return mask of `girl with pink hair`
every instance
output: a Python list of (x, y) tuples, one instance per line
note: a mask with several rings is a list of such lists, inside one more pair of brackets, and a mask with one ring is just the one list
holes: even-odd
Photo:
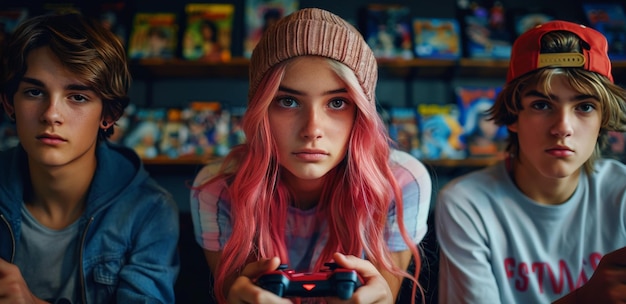
[[(215, 295), (219, 302), (242, 303), (290, 303), (290, 299), (284, 299), (256, 285), (255, 278), (284, 264), (296, 271), (320, 271), (326, 262), (335, 262), (341, 267), (355, 270), (364, 282), (354, 293), (351, 300), (361, 303), (389, 303), (396, 300), (403, 278), (413, 281), (413, 300), (418, 287), (417, 277), (420, 272), (420, 257), (417, 246), (426, 233), (431, 194), (431, 181), (427, 170), (419, 161), (406, 153), (391, 149), (386, 129), (376, 110), (374, 94), (377, 77), (377, 61), (359, 32), (343, 19), (327, 11), (310, 8), (300, 10), (280, 20), (264, 34), (251, 56), (249, 99), (248, 108), (242, 122), (247, 142), (235, 147), (219, 166), (207, 165), (196, 176), (191, 197), (191, 211), (197, 241), (203, 248), (215, 282)], [(412, 259), (416, 265), (414, 275), (406, 271)]]

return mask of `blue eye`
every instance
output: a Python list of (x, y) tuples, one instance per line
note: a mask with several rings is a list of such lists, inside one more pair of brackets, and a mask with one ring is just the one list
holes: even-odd
[(342, 99), (334, 99), (329, 102), (329, 107), (335, 109), (341, 109), (345, 107), (346, 105), (346, 101)]
[(299, 105), (297, 101), (295, 99), (286, 97), (281, 97), (276, 100), (277, 104), (282, 107), (287, 108), (291, 108), (298, 107)]

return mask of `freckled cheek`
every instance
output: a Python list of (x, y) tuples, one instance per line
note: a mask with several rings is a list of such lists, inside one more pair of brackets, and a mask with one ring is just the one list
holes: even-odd
[(296, 126), (294, 126), (292, 121), (283, 117), (275, 117), (274, 119), (270, 119), (269, 123), (270, 131), (274, 140), (278, 146), (279, 150), (281, 150), (287, 146), (288, 142), (292, 139), (294, 135), (292, 133), (296, 131)]
[(332, 129), (327, 133), (331, 134), (335, 134), (333, 135), (337, 137), (336, 138), (341, 140), (343, 145), (343, 149), (346, 150), (348, 145), (348, 142), (350, 138), (351, 132), (354, 126), (354, 122), (347, 122), (345, 123), (339, 123), (333, 124), (330, 128)]

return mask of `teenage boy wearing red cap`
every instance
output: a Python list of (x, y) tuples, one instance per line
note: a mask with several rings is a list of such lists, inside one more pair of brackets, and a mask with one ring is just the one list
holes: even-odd
[(439, 297), (442, 303), (574, 303), (612, 303), (626, 298), (626, 249), (621, 249), (626, 243), (626, 168), (621, 162), (601, 158), (600, 148), (607, 140), (607, 130), (623, 131), (626, 121), (626, 90), (613, 83), (605, 36), (597, 31), (582, 25), (561, 21), (552, 21), (536, 27), (521, 35), (514, 43), (506, 83), (489, 113), (494, 122), (509, 129), (508, 158), (497, 164), (455, 179), (445, 186), (438, 195), (436, 207), (436, 232), (441, 249)]

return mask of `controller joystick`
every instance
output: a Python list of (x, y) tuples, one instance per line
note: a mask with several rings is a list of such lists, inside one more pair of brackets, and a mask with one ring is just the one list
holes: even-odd
[(336, 296), (343, 300), (346, 300), (351, 298), (355, 290), (364, 283), (356, 271), (343, 268), (334, 263), (325, 263), (326, 268), (319, 272), (298, 272), (288, 269), (287, 265), (281, 264), (276, 270), (264, 273), (256, 279), (256, 284), (262, 288), (267, 290), (281, 297), (297, 297), (302, 298)]

